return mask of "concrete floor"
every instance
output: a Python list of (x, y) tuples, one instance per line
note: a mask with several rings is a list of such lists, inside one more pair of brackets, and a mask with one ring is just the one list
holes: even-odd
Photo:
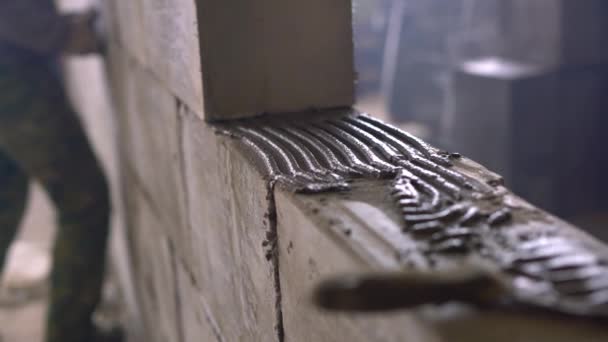
[(24, 287), (28, 295), (9, 305), (3, 301), (0, 305), (0, 342), (35, 342), (42, 341), (44, 315), (46, 306), (43, 276), (44, 270), (48, 268), (48, 253), (50, 249), (54, 228), (53, 220), (54, 215), (46, 197), (39, 187), (33, 186), (30, 192), (30, 199), (26, 216), (21, 228), (16, 248), (12, 248), (11, 256), (8, 261), (7, 272), (3, 280), (3, 290), (8, 286), (15, 287)]

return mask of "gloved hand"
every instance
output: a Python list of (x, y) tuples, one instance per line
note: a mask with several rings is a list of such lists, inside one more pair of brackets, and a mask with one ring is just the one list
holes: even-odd
[(82, 55), (100, 53), (103, 49), (103, 40), (95, 29), (95, 23), (98, 18), (98, 13), (94, 10), (88, 10), (88, 11), (76, 14), (72, 14), (68, 15), (69, 31), (67, 41), (64, 49), (64, 53), (70, 55)]

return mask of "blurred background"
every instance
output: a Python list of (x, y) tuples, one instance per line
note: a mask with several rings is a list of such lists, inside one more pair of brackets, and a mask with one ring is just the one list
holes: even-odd
[(359, 108), (383, 117), (444, 149), (460, 152), (504, 176), (508, 187), (534, 204), (580, 226), (608, 241), (606, 206), (606, 176), (608, 157), (603, 150), (608, 104), (608, 0), (354, 0), (355, 35)]

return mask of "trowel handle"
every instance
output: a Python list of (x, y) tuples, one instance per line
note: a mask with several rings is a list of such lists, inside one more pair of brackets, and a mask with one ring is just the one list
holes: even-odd
[(503, 288), (492, 276), (482, 273), (462, 273), (444, 274), (414, 273), (397, 273), (391, 274), (340, 276), (323, 282), (316, 290), (314, 294), (314, 300), (318, 306), (329, 310), (370, 312), (412, 308), (426, 304), (438, 304), (450, 301), (457, 301), (473, 303), (487, 302), (499, 298), (503, 293)]

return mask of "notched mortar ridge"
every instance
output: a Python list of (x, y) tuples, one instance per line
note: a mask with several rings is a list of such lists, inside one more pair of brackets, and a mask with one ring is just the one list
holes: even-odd
[[(240, 120), (222, 128), (224, 133), (239, 140), (246, 153), (269, 182), (290, 191), (302, 193), (316, 193), (332, 191), (348, 191), (352, 182), (357, 179), (393, 179), (389, 190), (394, 205), (401, 212), (403, 232), (417, 240), (421, 252), (434, 257), (451, 256), (456, 257), (474, 253), (492, 261), (498, 270), (509, 280), (514, 297), (522, 298), (534, 305), (568, 313), (608, 317), (608, 262), (602, 257), (586, 251), (582, 242), (569, 239), (560, 242), (562, 249), (541, 242), (559, 235), (553, 228), (537, 235), (531, 240), (505, 238), (511, 226), (526, 217), (529, 209), (509, 207), (505, 198), (508, 194), (500, 184), (485, 184), (458, 171), (453, 165), (462, 156), (436, 149), (415, 136), (367, 115), (350, 110)], [(538, 246), (531, 248), (523, 247), (537, 242)], [(535, 284), (533, 293), (530, 286), (521, 284)]]

